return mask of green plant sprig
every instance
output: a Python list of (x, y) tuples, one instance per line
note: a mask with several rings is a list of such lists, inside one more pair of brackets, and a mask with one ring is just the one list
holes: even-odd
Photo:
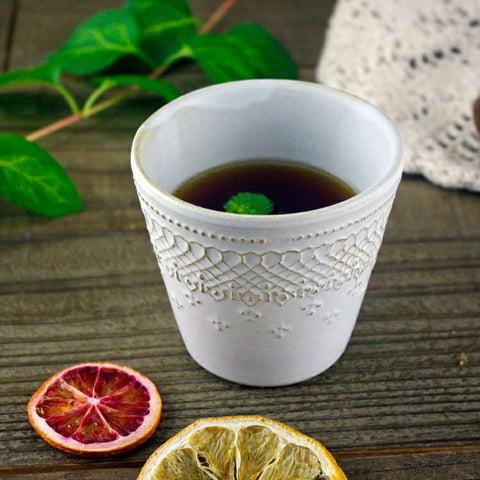
[(268, 197), (262, 194), (247, 192), (241, 192), (229, 199), (224, 208), (227, 213), (250, 215), (269, 215), (274, 209), (274, 205)]
[[(128, 0), (122, 8), (101, 11), (86, 20), (78, 26), (60, 49), (47, 58), (43, 64), (32, 69), (12, 71), (0, 75), (0, 88), (14, 87), (31, 84), (45, 85), (54, 89), (65, 99), (71, 114), (24, 137), (10, 133), (0, 134), (0, 196), (38, 214), (55, 217), (78, 212), (83, 208), (81, 199), (73, 183), (61, 165), (46, 151), (34, 142), (43, 137), (99, 113), (121, 102), (140, 89), (159, 95), (167, 103), (182, 94), (171, 82), (161, 79), (179, 60), (195, 61), (203, 70), (212, 83), (217, 83), (252, 78), (296, 78), (296, 67), (287, 52), (267, 31), (254, 24), (239, 24), (224, 34), (215, 34), (210, 32), (238, 0), (224, 0), (206, 23), (194, 17), (186, 0)], [(86, 82), (93, 89), (82, 106), (63, 82), (65, 75), (76, 80)], [(111, 98), (101, 99), (113, 88), (122, 90)]]

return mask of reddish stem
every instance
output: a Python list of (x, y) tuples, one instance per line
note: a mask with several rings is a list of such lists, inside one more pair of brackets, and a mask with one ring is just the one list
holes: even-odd
[(82, 111), (72, 115), (64, 118), (49, 125), (45, 127), (35, 131), (26, 136), (26, 139), (30, 141), (34, 141), (40, 138), (48, 135), (54, 132), (83, 119), (84, 117)]
[(235, 4), (239, 0), (225, 0), (211, 16), (208, 20), (203, 26), (200, 30), (200, 33), (206, 33), (212, 30), (213, 28), (226, 14)]

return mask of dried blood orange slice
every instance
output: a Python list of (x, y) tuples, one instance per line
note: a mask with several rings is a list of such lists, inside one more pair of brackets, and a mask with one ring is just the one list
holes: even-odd
[(319, 480), (346, 480), (346, 477), (333, 457), (321, 443), (279, 422), (257, 416), (234, 416), (202, 419), (188, 426), (156, 450), (146, 462), (137, 480)]
[(162, 404), (160, 396), (154, 384), (141, 374), (130, 368), (110, 363), (87, 363), (68, 368), (58, 373), (45, 382), (33, 396), (28, 405), (28, 415), (31, 424), (44, 440), (63, 451), (80, 456), (101, 456), (117, 454), (135, 448), (151, 436), (159, 422)]

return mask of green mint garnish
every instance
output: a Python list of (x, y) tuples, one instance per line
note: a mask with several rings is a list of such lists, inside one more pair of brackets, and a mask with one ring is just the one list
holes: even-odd
[(224, 208), (226, 212), (231, 213), (251, 215), (269, 215), (273, 210), (273, 205), (266, 195), (246, 192), (242, 192), (234, 196), (225, 204)]

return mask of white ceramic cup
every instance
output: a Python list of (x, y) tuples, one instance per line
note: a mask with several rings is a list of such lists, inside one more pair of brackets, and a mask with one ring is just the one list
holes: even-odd
[[(377, 108), (353, 96), (312, 83), (283, 80), (248, 80), (211, 86), (185, 95), (158, 110), (138, 130), (132, 145), (133, 176), (151, 240), (181, 335), (189, 354), (205, 369), (227, 380), (253, 386), (279, 386), (299, 382), (323, 372), (339, 359), (346, 347), (354, 327), (402, 172), (401, 140), (396, 128)], [(215, 211), (192, 205), (173, 196), (175, 189), (193, 175), (217, 165), (249, 158), (288, 159), (317, 166), (341, 178), (360, 193), (352, 198), (325, 208), (293, 214), (261, 216), (241, 215)]]

